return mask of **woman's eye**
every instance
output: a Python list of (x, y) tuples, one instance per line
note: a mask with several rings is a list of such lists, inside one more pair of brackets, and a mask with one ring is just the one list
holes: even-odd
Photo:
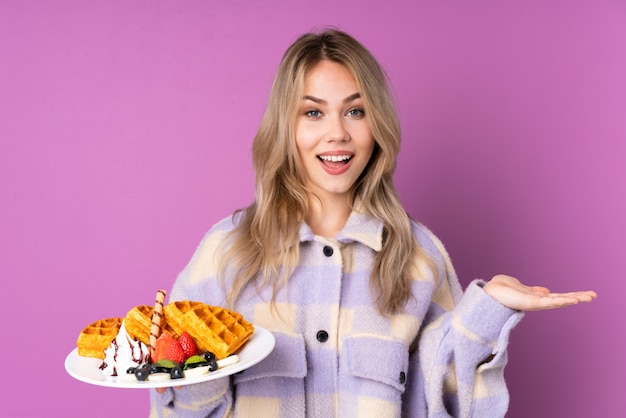
[(347, 112), (348, 116), (355, 117), (360, 117), (364, 116), (364, 109), (360, 108), (354, 108), (352, 109), (351, 109)]
[(305, 115), (312, 118), (317, 118), (321, 116), (321, 112), (319, 110), (315, 109), (310, 109), (305, 111)]

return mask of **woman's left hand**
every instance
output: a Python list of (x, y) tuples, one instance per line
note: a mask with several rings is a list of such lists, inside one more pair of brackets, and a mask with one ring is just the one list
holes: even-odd
[(540, 286), (526, 286), (514, 277), (506, 275), (495, 275), (484, 287), (485, 292), (505, 306), (511, 309), (526, 311), (534, 311), (558, 308), (576, 304), (582, 302), (590, 302), (596, 298), (597, 294), (593, 291), (580, 291), (564, 293), (552, 293), (547, 288)]

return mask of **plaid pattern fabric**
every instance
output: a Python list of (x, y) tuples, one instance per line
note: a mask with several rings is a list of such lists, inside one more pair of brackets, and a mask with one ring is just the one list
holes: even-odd
[[(354, 212), (343, 230), (334, 240), (315, 236), (305, 223), (300, 230), (300, 263), (287, 285), (276, 294), (274, 307), (270, 307), (271, 289), (246, 288), (235, 309), (252, 322), (271, 331), (276, 338), (276, 347), (269, 357), (253, 367), (230, 378), (186, 387), (161, 394), (151, 391), (151, 415), (162, 417), (273, 417), (277, 418), (324, 417), (384, 418), (389, 417), (502, 417), (508, 407), (508, 394), (503, 376), (509, 332), (523, 315), (496, 302), (481, 289), (482, 281), (473, 281), (464, 295), (445, 249), (436, 237), (422, 225), (413, 222), (414, 236), (439, 268), (435, 275), (417, 260), (414, 264), (412, 295), (404, 312), (386, 318), (377, 311), (369, 281), (370, 266), (377, 251), (381, 250), (383, 225), (375, 219)], [(216, 281), (216, 252), (234, 223), (230, 216), (213, 227), (203, 239), (190, 262), (180, 274), (171, 291), (170, 300), (198, 300), (209, 304), (224, 305), (226, 296)]]

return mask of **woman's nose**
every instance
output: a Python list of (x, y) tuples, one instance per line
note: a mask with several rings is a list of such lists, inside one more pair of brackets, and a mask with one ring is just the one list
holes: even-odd
[(342, 142), (348, 141), (350, 138), (349, 132), (347, 130), (345, 125), (345, 121), (340, 117), (333, 117), (329, 119), (328, 141), (331, 142), (333, 141)]

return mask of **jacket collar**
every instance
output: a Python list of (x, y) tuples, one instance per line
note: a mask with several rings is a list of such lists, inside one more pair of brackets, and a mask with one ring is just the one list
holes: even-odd
[[(367, 215), (352, 211), (343, 229), (335, 238), (336, 241), (343, 243), (358, 242), (367, 246), (376, 251), (380, 251), (382, 247), (383, 223), (371, 215)], [(306, 223), (302, 221), (299, 232), (300, 242), (312, 241), (316, 238), (314, 234)]]

